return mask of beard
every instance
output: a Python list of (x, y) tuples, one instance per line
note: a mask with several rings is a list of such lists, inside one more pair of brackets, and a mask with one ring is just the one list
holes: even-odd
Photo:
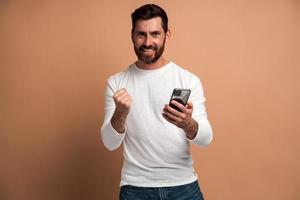
[[(150, 46), (143, 45), (139, 47), (138, 47), (134, 45), (134, 50), (139, 60), (146, 64), (151, 64), (155, 62), (160, 58), (164, 51), (165, 43), (165, 39), (164, 37), (163, 45), (160, 47), (159, 47), (156, 45), (148, 45)], [(146, 55), (144, 51), (151, 50), (155, 53), (151, 55)]]

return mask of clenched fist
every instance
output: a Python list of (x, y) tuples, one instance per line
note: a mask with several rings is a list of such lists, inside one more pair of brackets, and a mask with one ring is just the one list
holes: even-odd
[(125, 131), (125, 124), (127, 116), (129, 113), (132, 101), (132, 99), (131, 97), (125, 88), (123, 88), (119, 90), (113, 95), (113, 99), (114, 101), (116, 106), (115, 111), (112, 117), (111, 122), (112, 125), (115, 130), (120, 133), (124, 133)]
[(113, 95), (113, 99), (115, 103), (116, 107), (116, 111), (120, 113), (128, 115), (127, 114), (129, 113), (132, 100), (130, 96), (125, 88), (123, 88), (119, 90)]

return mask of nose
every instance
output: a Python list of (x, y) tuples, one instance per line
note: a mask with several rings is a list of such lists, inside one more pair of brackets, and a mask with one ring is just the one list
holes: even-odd
[(144, 44), (145, 46), (149, 46), (152, 45), (152, 40), (151, 36), (148, 35), (145, 39)]

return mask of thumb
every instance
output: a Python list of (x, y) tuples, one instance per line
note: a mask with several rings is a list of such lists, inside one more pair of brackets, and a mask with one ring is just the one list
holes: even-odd
[(191, 101), (190, 100), (187, 104), (187, 108), (189, 109), (193, 109), (193, 105)]

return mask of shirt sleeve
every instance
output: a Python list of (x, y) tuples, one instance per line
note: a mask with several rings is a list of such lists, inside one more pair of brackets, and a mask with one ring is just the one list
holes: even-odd
[(127, 131), (126, 125), (125, 128), (125, 133), (123, 134), (118, 133), (112, 126), (111, 123), (111, 119), (115, 109), (115, 104), (113, 100), (113, 97), (114, 91), (111, 83), (108, 80), (105, 93), (105, 101), (104, 118), (103, 123), (101, 129), (101, 138), (103, 143), (105, 147), (111, 151), (112, 151), (118, 148), (121, 144), (124, 138)]
[(190, 140), (191, 139), (188, 139), (189, 141), (198, 145), (206, 147), (207, 145), (211, 143), (213, 136), (213, 134), (211, 126), (209, 120), (208, 122), (207, 113), (205, 107), (205, 100), (203, 88), (200, 79), (196, 77), (195, 79), (191, 79), (193, 80), (191, 84), (191, 95), (190, 100), (193, 104), (193, 111), (192, 116), (194, 120), (198, 123), (198, 130), (194, 139)]

